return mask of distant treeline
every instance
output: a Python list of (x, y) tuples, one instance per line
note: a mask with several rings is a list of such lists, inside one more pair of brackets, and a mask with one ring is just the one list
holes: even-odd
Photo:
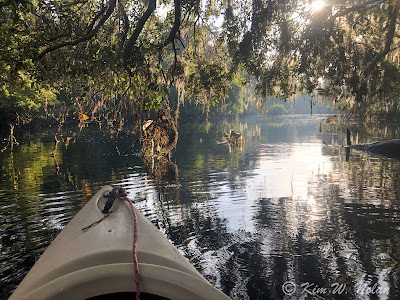
[[(336, 108), (327, 105), (326, 101), (318, 100), (316, 96), (302, 95), (299, 93), (292, 99), (284, 100), (277, 98), (270, 97), (265, 99), (256, 98), (252, 93), (245, 94), (240, 87), (233, 85), (229, 92), (229, 97), (223, 101), (215, 104), (208, 107), (194, 102), (187, 99), (180, 105), (180, 118), (184, 120), (187, 119), (199, 119), (209, 117), (230, 117), (254, 115), (262, 115), (266, 116), (279, 115), (302, 114), (333, 114), (337, 112)], [(172, 89), (170, 96), (170, 101), (175, 107), (177, 102), (176, 90)]]

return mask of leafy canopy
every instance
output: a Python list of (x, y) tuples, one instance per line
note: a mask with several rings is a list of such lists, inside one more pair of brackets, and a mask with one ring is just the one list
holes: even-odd
[(256, 78), (256, 92), (263, 97), (271, 95), (287, 99), (299, 92), (317, 92), (340, 104), (343, 108), (362, 115), (373, 111), (398, 109), (399, 63), (398, 2), (370, 0), (329, 1), (317, 8), (308, 0), (285, 1), (281, 0), (152, 0), (145, 1), (101, 0), (1, 0), (0, 5), (0, 91), (1, 105), (30, 109), (37, 109), (47, 102), (55, 103), (57, 93), (59, 101), (78, 105), (79, 109), (95, 119), (111, 115), (117, 117), (127, 112), (138, 113), (152, 109), (169, 108), (168, 95), (171, 87), (176, 86), (180, 103), (187, 98), (207, 106), (223, 101), (228, 95), (232, 82), (240, 82), (242, 86)]

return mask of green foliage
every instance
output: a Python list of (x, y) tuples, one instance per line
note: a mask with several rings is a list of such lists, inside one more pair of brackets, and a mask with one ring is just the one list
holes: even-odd
[[(175, 85), (179, 104), (185, 99), (201, 105), (207, 116), (213, 106), (219, 111), (234, 115), (248, 110), (250, 105), (259, 106), (260, 97), (265, 99), (270, 96), (286, 100), (295, 96), (297, 92), (309, 93), (318, 92), (319, 97), (336, 103), (339, 108), (365, 119), (368, 115), (389, 113), (399, 110), (400, 73), (399, 25), (399, 8), (395, 1), (330, 1), (321, 10), (313, 11), (308, 0), (285, 1), (259, 0), (213, 1), (136, 1), (99, 0), (79, 1), (60, 1), (8, 0), (0, 2), (0, 87), (1, 107), (16, 110), (21, 108), (36, 111), (46, 103), (55, 103), (56, 94), (61, 104), (75, 103), (77, 112), (86, 114), (97, 120), (111, 116), (122, 117), (127, 114), (161, 110), (170, 106), (168, 98), (170, 88)], [(163, 14), (155, 8), (166, 5)], [(257, 92), (258, 97), (249, 94), (249, 90)]]
[(204, 59), (198, 59), (193, 67), (196, 71), (191, 72), (188, 79), (187, 86), (187, 95), (197, 103), (210, 103), (215, 105), (226, 98), (229, 89), (230, 75), (227, 73), (226, 68), (220, 61), (215, 61)]
[(258, 79), (257, 92), (264, 97), (271, 96), (289, 100), (298, 90), (308, 94), (316, 91), (329, 101), (333, 98), (341, 109), (364, 118), (380, 108), (387, 112), (398, 108), (399, 98), (399, 83), (400, 75), (398, 39), (398, 4), (394, 1), (330, 1), (320, 10), (313, 11), (308, 1), (256, 1), (250, 3), (254, 13), (249, 21), (250, 26), (237, 26), (243, 13), (241, 2), (233, 2), (226, 17), (225, 27), (229, 50), (234, 62), (239, 62), (246, 66), (246, 70)]
[(4, 84), (0, 90), (0, 109), (17, 110), (15, 109), (26, 111), (37, 111), (45, 106), (53, 106), (59, 103), (57, 99), (57, 95), (55, 89), (42, 87), (20, 71), (18, 75), (19, 79), (15, 86), (11, 88)]
[(245, 109), (245, 102), (244, 95), (243, 95), (241, 87), (237, 86), (238, 85), (233, 84), (229, 92), (227, 99), (225, 99), (224, 104), (225, 104), (223, 108), (225, 113), (229, 115), (237, 115), (243, 113)]

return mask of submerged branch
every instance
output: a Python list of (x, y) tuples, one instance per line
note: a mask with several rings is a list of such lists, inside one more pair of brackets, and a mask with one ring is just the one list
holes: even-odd
[(0, 152), (0, 153), (4, 152), (10, 145), (10, 149), (12, 152), (14, 145), (19, 145), (19, 144), (16, 139), (14, 135), (14, 125), (10, 124), (10, 132), (9, 136), (7, 140), (8, 140), (7, 144)]

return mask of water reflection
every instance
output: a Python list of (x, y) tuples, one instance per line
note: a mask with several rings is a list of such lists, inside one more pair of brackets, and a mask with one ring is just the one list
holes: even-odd
[[(396, 299), (400, 296), (399, 277), (399, 242), (400, 162), (357, 151), (352, 152), (347, 163), (345, 149), (339, 146), (345, 142), (345, 129), (335, 124), (324, 124), (319, 132), (319, 124), (322, 117), (305, 117), (268, 119), (250, 118), (245, 120), (181, 125), (179, 142), (170, 162), (165, 167), (148, 162), (144, 163), (134, 155), (124, 157), (117, 154), (115, 143), (109, 141), (107, 135), (89, 129), (77, 134), (76, 142), (60, 148), (56, 155), (57, 165), (49, 155), (52, 151), (52, 141), (45, 136), (32, 136), (29, 143), (12, 154), (6, 152), (0, 155), (1, 175), (0, 195), (2, 203), (0, 214), (1, 252), (0, 264), (2, 271), (0, 280), (4, 298), (12, 291), (44, 249), (92, 195), (104, 184), (119, 183), (124, 185), (140, 210), (164, 233), (210, 282), (235, 299), (303, 299), (314, 298), (298, 289), (292, 297), (283, 293), (282, 284), (289, 280), (299, 285), (308, 282), (320, 287), (329, 287), (334, 283), (345, 285), (346, 293), (325, 295), (321, 298), (355, 299)], [(383, 128), (352, 129), (358, 142), (371, 142), (378, 139), (399, 137), (399, 125)], [(231, 129), (240, 132), (246, 141), (242, 148), (231, 149), (217, 142)], [(378, 296), (365, 288), (376, 285), (389, 292)], [(117, 146), (121, 149), (131, 141), (121, 139)]]

